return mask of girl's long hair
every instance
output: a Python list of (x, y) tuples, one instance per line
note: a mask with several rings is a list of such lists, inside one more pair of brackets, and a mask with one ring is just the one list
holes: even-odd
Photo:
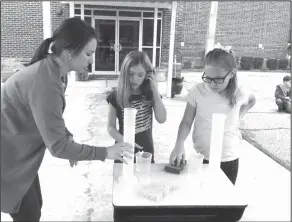
[(204, 64), (207, 65), (217, 66), (225, 69), (229, 71), (233, 71), (233, 76), (229, 81), (224, 93), (225, 97), (229, 100), (229, 106), (233, 107), (236, 105), (238, 96), (237, 97), (238, 88), (237, 67), (236, 58), (233, 52), (230, 49), (230, 52), (224, 51), (226, 50), (218, 49), (217, 48), (207, 53), (207, 54), (204, 59)]
[(142, 51), (134, 50), (136, 51), (132, 51), (126, 55), (121, 66), (120, 75), (118, 79), (117, 96), (116, 95), (117, 101), (117, 103), (122, 109), (131, 107), (131, 93), (129, 77), (130, 68), (137, 65), (141, 64), (145, 70), (146, 74), (150, 72), (154, 72), (152, 65), (148, 56), (145, 52), (140, 52)]

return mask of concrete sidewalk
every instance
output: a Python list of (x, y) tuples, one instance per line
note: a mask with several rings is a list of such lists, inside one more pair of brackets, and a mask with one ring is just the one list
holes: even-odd
[(242, 152), (240, 160), (239, 174), (236, 186), (239, 187), (249, 200), (249, 204), (242, 218), (242, 221), (291, 221), (291, 175), (289, 171), (280, 165), (268, 156), (245, 141), (243, 143)]
[[(68, 161), (54, 158), (47, 152), (40, 170), (40, 180), (44, 202), (41, 221), (63, 220), (76, 221), (113, 221), (112, 194), (112, 171), (113, 161), (80, 162), (74, 169), (70, 168)], [(241, 221), (290, 221), (290, 172), (248, 143), (243, 141), (237, 185), (246, 195), (249, 202)], [(105, 100), (105, 94), (101, 94), (105, 89), (115, 85), (115, 81), (109, 81), (107, 85), (105, 81), (78, 82), (75, 88), (69, 85), (67, 93), (67, 107), (64, 115), (67, 127), (74, 134), (74, 139), (78, 142), (103, 146), (108, 146), (114, 143), (106, 131), (108, 105)], [(182, 98), (167, 99), (163, 98), (168, 114), (167, 120), (164, 124), (154, 123), (153, 133), (155, 144), (155, 154), (156, 162), (167, 162), (175, 141), (179, 124), (183, 115), (185, 105)], [(191, 161), (193, 152), (191, 136), (186, 139), (187, 159)], [(1, 214), (1, 221), (11, 221), (9, 215)]]

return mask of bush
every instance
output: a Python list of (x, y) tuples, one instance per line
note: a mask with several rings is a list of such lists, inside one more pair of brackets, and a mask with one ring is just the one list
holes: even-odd
[(241, 66), (242, 69), (245, 70), (251, 70), (253, 66), (254, 58), (252, 57), (242, 57), (240, 62)]
[(280, 59), (279, 62), (278, 68), (282, 70), (286, 70), (288, 66), (288, 60), (286, 59)]
[(194, 68), (204, 68), (204, 60), (200, 57), (195, 57), (194, 62)]
[(259, 57), (255, 58), (254, 59), (254, 63), (253, 66), (254, 64), (254, 69), (262, 69), (264, 59)]
[(240, 66), (240, 57), (236, 56), (236, 62), (238, 69)]
[(86, 71), (82, 73), (76, 73), (78, 72), (75, 73), (76, 77), (76, 81), (84, 81), (88, 80), (89, 76), (89, 75), (88, 71)]
[(267, 68), (272, 70), (276, 70), (278, 65), (278, 59), (267, 59)]
[(184, 61), (183, 64), (183, 69), (191, 69), (191, 61)]

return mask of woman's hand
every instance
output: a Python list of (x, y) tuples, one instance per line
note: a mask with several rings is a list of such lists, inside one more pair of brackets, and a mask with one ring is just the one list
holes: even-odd
[(69, 160), (70, 166), (72, 167), (77, 166), (78, 161), (73, 160)]
[(116, 143), (118, 144), (114, 144), (114, 145), (107, 148), (107, 155), (106, 159), (120, 160), (121, 161), (124, 163), (128, 164), (126, 160), (122, 157), (131, 158), (134, 153), (134, 149), (130, 144), (126, 143)]
[[(128, 164), (126, 160), (124, 160), (122, 156), (126, 157), (127, 158), (131, 158), (134, 151), (131, 145), (126, 143), (118, 143), (114, 145), (107, 148), (107, 155), (106, 159), (116, 159)], [(78, 161), (73, 160), (69, 160), (70, 166), (73, 167), (77, 165)], [(142, 147), (137, 144), (135, 144), (135, 147), (139, 149), (142, 149)]]
[(184, 164), (185, 162), (185, 153), (184, 144), (182, 143), (177, 143), (172, 151), (169, 159), (169, 163), (172, 165), (174, 165), (176, 159), (176, 166), (178, 167), (180, 165), (181, 161), (181, 159)]
[[(72, 167), (77, 166), (78, 161), (73, 160), (69, 160), (70, 166)], [(72, 136), (69, 136), (69, 142), (74, 142), (74, 140)]]

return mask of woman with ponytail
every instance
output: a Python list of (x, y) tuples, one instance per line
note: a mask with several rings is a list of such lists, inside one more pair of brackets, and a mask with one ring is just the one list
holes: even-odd
[(51, 44), (54, 40), (53, 38), (48, 38), (46, 39), (45, 39), (37, 49), (34, 54), (33, 57), (28, 65), (31, 65), (45, 58), (49, 53), (49, 49)]
[[(76, 18), (65, 19), (54, 32), (52, 38), (45, 39), (35, 52), (29, 65), (8, 79), (2, 87), (1, 100), (1, 212), (10, 214), (14, 221), (40, 221), (42, 201), (38, 172), (47, 148), (54, 157), (75, 161), (92, 160), (118, 159), (125, 162), (121, 155), (129, 155), (132, 151), (128, 144), (118, 143), (109, 147), (101, 147), (75, 143), (70, 132), (66, 129), (63, 114), (65, 107), (65, 97), (62, 81), (70, 71), (83, 72), (92, 62), (97, 43), (95, 30), (80, 19)], [(52, 53), (49, 54), (50, 44)]]

